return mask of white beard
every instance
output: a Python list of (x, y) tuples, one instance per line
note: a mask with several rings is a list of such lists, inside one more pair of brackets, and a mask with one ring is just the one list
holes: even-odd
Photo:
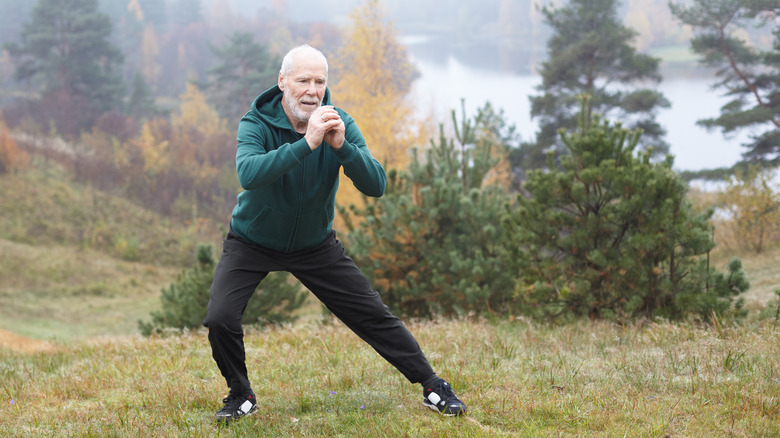
[[(301, 102), (297, 101), (290, 95), (287, 95), (284, 97), (288, 107), (295, 118), (302, 122), (308, 122), (311, 116), (311, 112), (306, 112), (301, 106)], [(316, 107), (312, 111), (312, 112), (322, 104), (322, 102), (318, 102)]]

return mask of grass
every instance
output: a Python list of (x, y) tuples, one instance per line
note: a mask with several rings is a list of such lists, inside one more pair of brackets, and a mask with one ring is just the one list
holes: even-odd
[(25, 172), (0, 175), (0, 239), (24, 243), (41, 247), (52, 246), (64, 246), (94, 250), (111, 257), (157, 265), (191, 266), (197, 244), (201, 242), (219, 242), (222, 232), (219, 224), (204, 219), (192, 220), (182, 220), (172, 219), (142, 208), (122, 198), (85, 185), (71, 182), (66, 171), (37, 156), (32, 167)]
[(766, 307), (767, 303), (777, 298), (773, 291), (780, 289), (780, 269), (776, 268), (780, 265), (780, 247), (774, 246), (759, 254), (752, 251), (738, 249), (730, 250), (720, 250), (715, 252), (712, 259), (713, 267), (721, 270), (732, 257), (739, 257), (747, 274), (751, 284), (750, 290), (745, 294), (746, 306), (750, 311), (759, 311)]
[[(162, 218), (108, 195), (65, 182), (54, 173), (36, 168), (22, 175), (0, 175), (0, 328), (15, 331), (14, 343), (2, 343), (5, 333), (0, 329), (0, 436), (175, 437), (290, 436), (526, 437), (780, 436), (780, 330), (772, 319), (760, 320), (755, 316), (774, 296), (780, 247), (759, 255), (721, 249), (713, 253), (713, 266), (720, 268), (733, 256), (741, 256), (753, 286), (746, 296), (753, 316), (742, 326), (726, 323), (709, 326), (640, 321), (630, 325), (586, 321), (557, 327), (518, 319), (510, 321), (466, 320), (408, 323), (437, 372), (448, 379), (470, 408), (466, 418), (442, 418), (422, 406), (419, 386), (412, 385), (339, 322), (322, 323), (316, 303), (309, 306), (298, 324), (246, 331), (247, 365), (260, 405), (257, 413), (226, 428), (211, 421), (227, 389), (211, 356), (204, 330), (168, 337), (141, 338), (136, 323), (159, 306), (160, 289), (173, 281), (183, 265), (177, 254), (197, 240), (218, 245), (219, 234), (194, 224), (174, 228)], [(80, 235), (81, 223), (103, 226), (107, 238), (131, 229), (140, 252), (129, 258), (125, 247)]]
[(409, 324), (436, 370), (450, 381), (471, 410), (466, 418), (441, 418), (421, 405), (419, 386), (410, 384), (341, 324), (308, 323), (246, 332), (248, 367), (260, 405), (257, 413), (225, 428), (210, 421), (227, 389), (211, 358), (205, 331), (162, 338), (105, 339), (63, 346), (54, 352), (29, 354), (1, 351), (0, 435), (5, 436), (415, 436), (437, 437), (596, 436), (780, 436), (780, 332), (768, 325), (753, 327), (704, 327), (664, 323), (623, 326), (602, 322), (552, 327), (521, 321), (493, 323), (463, 320)]
[(199, 242), (219, 246), (221, 234), (218, 225), (204, 220), (186, 222), (171, 220), (120, 198), (70, 181), (65, 171), (55, 164), (37, 157), (29, 169), (21, 173), (0, 175), (0, 307), (0, 328), (31, 338), (67, 342), (82, 340), (98, 336), (119, 336), (137, 334), (137, 319), (148, 319), (150, 311), (159, 307), (160, 289), (174, 281), (179, 271), (194, 264), (194, 248)]
[(93, 250), (76, 250), (72, 247), (60, 246), (34, 246), (0, 239), (0, 327), (28, 337), (61, 342), (66, 342), (98, 336), (118, 336), (138, 333), (137, 319), (148, 319), (150, 312), (159, 307), (160, 289), (175, 279), (178, 268), (152, 265), (112, 258)]

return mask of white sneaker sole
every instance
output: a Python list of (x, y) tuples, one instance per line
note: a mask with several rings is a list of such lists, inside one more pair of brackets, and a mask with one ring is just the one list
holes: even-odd
[(423, 401), (423, 405), (438, 413), (443, 416), (454, 417), (454, 416), (458, 416), (464, 413), (465, 412), (451, 413), (446, 413), (441, 411), (434, 405), (425, 401)]

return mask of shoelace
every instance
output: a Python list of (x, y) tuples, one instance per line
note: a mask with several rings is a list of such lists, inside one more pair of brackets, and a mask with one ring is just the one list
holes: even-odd
[(440, 385), (441, 392), (440, 396), (445, 400), (450, 401), (459, 400), (452, 391), (451, 386), (442, 384), (443, 385)]
[(230, 394), (222, 400), (223, 404), (225, 405), (223, 409), (228, 409), (232, 411), (237, 411), (243, 402), (243, 397), (238, 396)]

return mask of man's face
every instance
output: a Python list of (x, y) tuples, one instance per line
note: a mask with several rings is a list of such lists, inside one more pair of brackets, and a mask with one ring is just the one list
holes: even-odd
[(285, 76), (279, 75), (278, 84), (284, 95), (283, 104), (286, 113), (301, 122), (308, 122), (310, 116), (322, 103), (327, 85), (327, 68), (320, 58), (306, 54), (300, 54), (295, 58), (291, 71)]

